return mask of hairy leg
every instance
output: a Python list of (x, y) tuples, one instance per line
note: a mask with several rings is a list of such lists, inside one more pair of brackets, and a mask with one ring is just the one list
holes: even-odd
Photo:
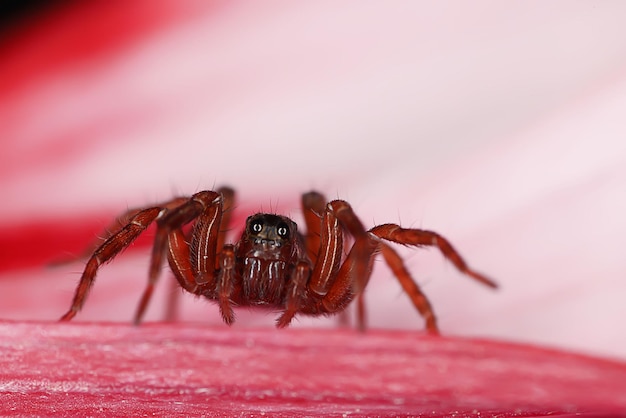
[[(233, 211), (235, 204), (235, 192), (232, 188), (226, 187), (220, 187), (217, 192), (222, 195), (223, 201), (222, 217), (219, 228), (216, 247), (218, 252), (221, 252), (226, 242), (226, 236), (229, 229)], [(216, 268), (219, 267), (219, 253), (216, 259)]]
[(322, 217), (325, 211), (326, 201), (325, 197), (317, 192), (313, 191), (302, 195), (301, 204), (307, 231), (305, 238), (305, 243), (307, 254), (313, 265), (316, 263), (320, 246), (322, 222)]
[(436, 246), (446, 258), (452, 262), (459, 271), (492, 288), (497, 288), (497, 284), (492, 280), (481, 274), (469, 268), (467, 264), (460, 255), (446, 239), (440, 235), (431, 231), (416, 229), (406, 229), (394, 224), (385, 224), (374, 227), (369, 232), (383, 239), (404, 245), (421, 246)]
[[(181, 287), (187, 291), (194, 294), (198, 294), (203, 292), (204, 287), (199, 290), (198, 286), (195, 282), (194, 276), (191, 266), (191, 260), (188, 241), (180, 229), (171, 233), (168, 241), (168, 261), (170, 268), (174, 274), (176, 280), (171, 282), (171, 287), (168, 297), (165, 315), (165, 320), (170, 321), (176, 321), (178, 314), (178, 308), (180, 296), (179, 288)], [(234, 190), (228, 187), (220, 187), (217, 191), (223, 196), (223, 211), (219, 229), (216, 248), (218, 252), (215, 258), (216, 264), (215, 268), (219, 269), (219, 253), (224, 246), (235, 203), (235, 194)]]
[(311, 292), (318, 296), (325, 296), (331, 287), (336, 276), (340, 266), (343, 248), (343, 233), (341, 224), (330, 205), (326, 205), (320, 224), (320, 245), (316, 261), (313, 265), (311, 276), (308, 287)]
[(228, 325), (232, 325), (235, 321), (235, 317), (232, 305), (231, 297), (235, 283), (236, 276), (235, 273), (235, 249), (233, 245), (225, 245), (220, 256), (220, 266), (217, 283), (216, 284), (216, 291), (221, 315), (224, 322)]
[(380, 246), (381, 252), (387, 264), (400, 283), (404, 291), (410, 298), (414, 306), (419, 312), (426, 322), (426, 327), (429, 333), (434, 334), (439, 334), (435, 316), (431, 305), (427, 298), (413, 279), (404, 264), (402, 259), (395, 250), (381, 241)]
[(128, 223), (102, 243), (94, 252), (87, 262), (85, 269), (82, 275), (74, 296), (71, 306), (67, 313), (60, 319), (63, 321), (70, 321), (82, 307), (93, 284), (98, 270), (101, 265), (111, 260), (130, 245), (159, 215), (162, 211), (162, 207), (154, 207), (139, 211), (130, 219)]
[[(372, 239), (347, 202), (336, 200), (327, 204), (322, 217), (320, 239), (319, 257), (314, 266), (309, 285), (310, 297), (318, 297), (317, 304), (310, 300), (308, 304), (315, 304), (315, 308), (308, 308), (314, 313), (334, 313), (343, 311), (355, 295), (360, 295), (367, 283), (371, 274), (373, 260), (378, 243)], [(343, 250), (343, 234), (344, 228), (354, 239), (354, 243), (342, 265), (340, 262)], [(360, 301), (359, 326), (364, 328), (363, 300)]]
[[(165, 213), (157, 222), (157, 230), (153, 247), (149, 271), (148, 283), (143, 293), (135, 315), (134, 324), (140, 323), (151, 297), (160, 272), (163, 254), (168, 244), (169, 235), (176, 230), (181, 230), (183, 226), (195, 220), (193, 237), (191, 258), (199, 261), (194, 266), (195, 271), (205, 276), (201, 279), (206, 281), (206, 276), (212, 278), (215, 274), (215, 263), (217, 234), (213, 225), (218, 225), (221, 218), (222, 199), (219, 193), (211, 191), (204, 191), (195, 194), (184, 203)], [(214, 234), (208, 234), (209, 229)], [(195, 280), (198, 282), (198, 275)]]
[(295, 315), (300, 309), (303, 298), (307, 291), (307, 282), (310, 272), (310, 267), (308, 263), (304, 261), (299, 261), (296, 266), (291, 277), (290, 286), (287, 292), (287, 297), (285, 306), (285, 310), (275, 323), (278, 328), (284, 328), (288, 326)]

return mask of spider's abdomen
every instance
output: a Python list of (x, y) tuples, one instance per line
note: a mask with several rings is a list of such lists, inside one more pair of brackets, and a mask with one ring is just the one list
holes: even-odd
[(284, 295), (289, 276), (289, 267), (286, 261), (251, 257), (247, 257), (243, 259), (243, 267), (241, 273), (241, 277), (242, 305), (265, 305), (282, 306), (284, 299)]

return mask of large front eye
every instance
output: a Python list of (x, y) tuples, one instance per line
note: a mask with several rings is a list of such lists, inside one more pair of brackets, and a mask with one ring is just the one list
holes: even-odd
[(263, 224), (260, 220), (256, 220), (252, 222), (250, 226), (250, 229), (252, 232), (257, 234), (261, 232), (263, 228)]
[(284, 238), (288, 236), (289, 234), (289, 227), (284, 223), (282, 223), (278, 225), (277, 230), (277, 234), (282, 238)]

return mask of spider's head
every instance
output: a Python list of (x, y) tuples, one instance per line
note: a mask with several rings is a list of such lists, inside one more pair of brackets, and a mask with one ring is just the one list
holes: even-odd
[(260, 213), (249, 217), (246, 222), (246, 228), (242, 237), (241, 243), (245, 243), (248, 248), (253, 252), (252, 256), (263, 258), (274, 258), (285, 252), (290, 252), (293, 243), (296, 239), (297, 233), (297, 225), (290, 219), (286, 217), (277, 215)]

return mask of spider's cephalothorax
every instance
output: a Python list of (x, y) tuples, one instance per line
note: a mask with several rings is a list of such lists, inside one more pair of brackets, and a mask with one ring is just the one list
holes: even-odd
[(237, 305), (261, 305), (280, 306), (285, 298), (285, 293), (291, 272), (302, 255), (298, 239), (296, 224), (288, 218), (271, 214), (257, 214), (248, 218), (245, 229), (236, 248), (236, 260), (240, 260), (237, 271), (241, 287), (231, 294), (231, 298)]
[[(380, 253), (423, 318), (430, 333), (438, 333), (435, 317), (429, 302), (409, 273), (399, 255), (388, 243), (416, 246), (435, 246), (463, 273), (490, 287), (497, 287), (494, 282), (469, 268), (459, 254), (444, 237), (432, 231), (402, 228), (395, 224), (382, 224), (366, 230), (347, 202), (340, 200), (327, 202), (321, 193), (311, 192), (302, 195), (302, 206), (307, 231), (305, 236), (300, 234), (295, 223), (287, 217), (261, 213), (249, 217), (240, 240), (235, 244), (225, 244), (225, 236), (234, 202), (234, 191), (228, 187), (215, 191), (202, 191), (190, 197), (176, 198), (157, 206), (129, 211), (117, 219), (119, 227), (91, 254), (77, 288), (71, 307), (61, 320), (71, 320), (82, 307), (100, 266), (109, 261), (131, 244), (155, 220), (157, 227), (150, 265), (148, 285), (141, 298), (135, 318), (136, 324), (141, 321), (159, 274), (163, 255), (167, 253), (168, 263), (178, 282), (184, 290), (217, 302), (223, 319), (228, 325), (234, 322), (233, 306), (263, 306), (281, 310), (276, 326), (286, 327), (297, 313), (312, 316), (341, 313), (356, 296), (359, 302), (359, 327), (364, 330), (363, 292), (369, 280), (374, 258)], [(183, 226), (192, 224), (190, 233)]]
[(246, 227), (238, 244), (238, 255), (245, 257), (250, 257), (270, 260), (292, 258), (295, 254), (298, 248), (295, 244), (297, 233), (297, 225), (287, 217), (270, 214), (265, 214), (259, 213), (248, 218), (246, 222)]

